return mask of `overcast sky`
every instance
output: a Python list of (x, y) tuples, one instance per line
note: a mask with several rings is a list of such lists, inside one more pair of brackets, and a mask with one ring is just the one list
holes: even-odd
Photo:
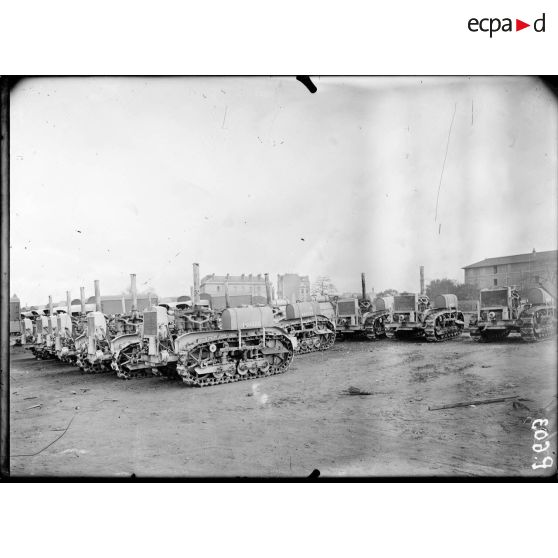
[(192, 261), (200, 262), (201, 274), (252, 273), (294, 273), (329, 276), (340, 291), (359, 290), (362, 270), (376, 291), (388, 288), (418, 291), (419, 266), (424, 264), (426, 280), (447, 277), (463, 281), (463, 266), (488, 257), (556, 248), (557, 166), (557, 103), (543, 84), (535, 78), (313, 78), (318, 90), (314, 95), (293, 78), (37, 78), (20, 81), (11, 95), (11, 288), (25, 304), (45, 304), (49, 294), (62, 301), (68, 289), (76, 299), (81, 285), (91, 297), (94, 279), (100, 279), (102, 294), (118, 294), (129, 286), (129, 273), (137, 273), (139, 289), (151, 285), (161, 297), (190, 293)]

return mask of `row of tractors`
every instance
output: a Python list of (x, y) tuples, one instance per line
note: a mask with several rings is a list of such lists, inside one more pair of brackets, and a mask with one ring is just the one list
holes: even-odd
[[(225, 308), (219, 311), (212, 307), (211, 300), (200, 298), (199, 265), (193, 264), (193, 297), (179, 297), (180, 302), (155, 304), (139, 310), (135, 274), (131, 275), (132, 304), (129, 313), (123, 303), (122, 313), (106, 315), (102, 310), (99, 280), (95, 282), (95, 308), (85, 302), (85, 289), (81, 287), (81, 305), (75, 308), (67, 291), (67, 307), (54, 310), (50, 296), (48, 309), (19, 313), (19, 307), (11, 307), (10, 330), (15, 343), (27, 345), (38, 359), (57, 359), (77, 366), (85, 373), (113, 371), (122, 379), (155, 375), (179, 377), (187, 384), (200, 387), (281, 373), (289, 367), (295, 355), (330, 349), (338, 336), (358, 336), (370, 339), (415, 337), (433, 343), (460, 336), (465, 326), (464, 313), (459, 310), (457, 297), (451, 293), (430, 298), (422, 294), (408, 293), (371, 300), (366, 291), (365, 275), (362, 273), (362, 295), (346, 298), (320, 296), (311, 302), (292, 302), (274, 300), (268, 274), (265, 275), (267, 296), (266, 304), (233, 306), (225, 283)], [(485, 341), (501, 339), (514, 331), (526, 341), (538, 341), (556, 333), (556, 311), (553, 298), (542, 287), (529, 290), (525, 301), (514, 287), (496, 287), (480, 291), (480, 309), (469, 320), (469, 332), (474, 339)]]

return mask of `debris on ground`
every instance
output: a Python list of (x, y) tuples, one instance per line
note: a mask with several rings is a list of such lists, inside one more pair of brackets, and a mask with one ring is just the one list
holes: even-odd
[(365, 391), (351, 385), (348, 389), (343, 391), (342, 394), (345, 395), (373, 395), (373, 393), (371, 392)]
[(478, 405), (495, 403), (508, 401), (510, 400), (523, 401), (527, 401), (527, 399), (523, 399), (516, 395), (500, 398), (492, 399), (478, 400), (466, 402), (462, 402), (440, 406), (441, 407), (427, 407), (430, 411), (454, 408), (459, 407), (466, 407), (470, 406), (472, 407)]
[(523, 409), (530, 410), (529, 407), (519, 401), (515, 401), (515, 399), (512, 403), (514, 409)]
[(37, 404), (21, 410), (15, 411), (18, 412), (24, 411), (28, 410), (41, 407), (43, 405), (41, 404)]

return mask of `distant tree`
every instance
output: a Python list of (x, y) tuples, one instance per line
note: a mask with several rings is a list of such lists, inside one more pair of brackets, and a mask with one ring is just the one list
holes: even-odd
[(436, 279), (431, 281), (426, 288), (426, 294), (431, 299), (438, 295), (445, 294), (455, 294), (459, 300), (474, 300), (478, 299), (479, 291), (474, 285), (464, 284), (448, 278), (441, 279)]
[(453, 293), (457, 295), (458, 300), (478, 300), (479, 296), (479, 290), (476, 286), (462, 283), (457, 285), (456, 293)]
[(331, 281), (330, 276), (319, 276), (312, 285), (311, 290), (311, 295), (316, 296), (333, 295), (337, 293), (337, 289)]
[[(137, 296), (140, 297), (145, 298), (151, 295), (154, 298), (158, 296), (154, 288), (150, 285), (146, 285), (142, 290), (138, 289)], [(131, 297), (131, 286), (129, 286), (120, 293), (126, 297)]]
[(398, 294), (398, 291), (395, 289), (387, 289), (377, 294), (376, 296), (381, 297), (394, 296)]
[(457, 281), (446, 278), (441, 279), (436, 279), (431, 281), (426, 287), (426, 294), (429, 298), (433, 298), (438, 295), (445, 294), (456, 294), (457, 286)]

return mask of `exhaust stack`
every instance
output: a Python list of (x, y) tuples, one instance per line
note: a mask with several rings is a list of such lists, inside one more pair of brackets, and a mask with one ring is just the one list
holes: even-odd
[(273, 301), (271, 285), (269, 278), (269, 274), (267, 273), (266, 272), (264, 276), (265, 278), (266, 293), (267, 299), (267, 303), (270, 307), (272, 304), (272, 299)]
[(131, 287), (132, 305), (131, 310), (133, 315), (137, 312), (138, 308), (137, 293), (136, 278), (136, 274), (130, 274), (131, 280)]
[(122, 295), (121, 306), (122, 304), (122, 314), (125, 315), (126, 313), (125, 295)]
[(362, 294), (363, 301), (367, 299), (366, 288), (366, 282), (365, 273), (361, 273)]
[(72, 316), (71, 303), (71, 298), (70, 291), (68, 291), (66, 292), (67, 298), (67, 312), (70, 317)]
[(101, 298), (100, 291), (100, 285), (99, 280), (94, 280), (95, 297), (96, 311), (101, 312), (102, 312)]
[(200, 306), (200, 286), (199, 267), (199, 263), (193, 263), (193, 279), (194, 283), (193, 290), (193, 306)]
[(228, 285), (228, 280), (225, 280), (224, 285), (225, 300), (225, 304), (226, 308), (230, 308), (230, 301)]
[(51, 318), (53, 315), (53, 310), (52, 297), (53, 296), (49, 295), (49, 305), (48, 303), (49, 311), (49, 318), (48, 323), (49, 325), (48, 330), (49, 328), (49, 333), (52, 334), (53, 332), (52, 324), (52, 320)]
[(80, 286), (81, 311), (81, 314), (84, 315), (86, 314), (86, 310), (85, 293), (85, 288)]
[(420, 294), (423, 295), (425, 294), (424, 281), (424, 266), (420, 266)]

